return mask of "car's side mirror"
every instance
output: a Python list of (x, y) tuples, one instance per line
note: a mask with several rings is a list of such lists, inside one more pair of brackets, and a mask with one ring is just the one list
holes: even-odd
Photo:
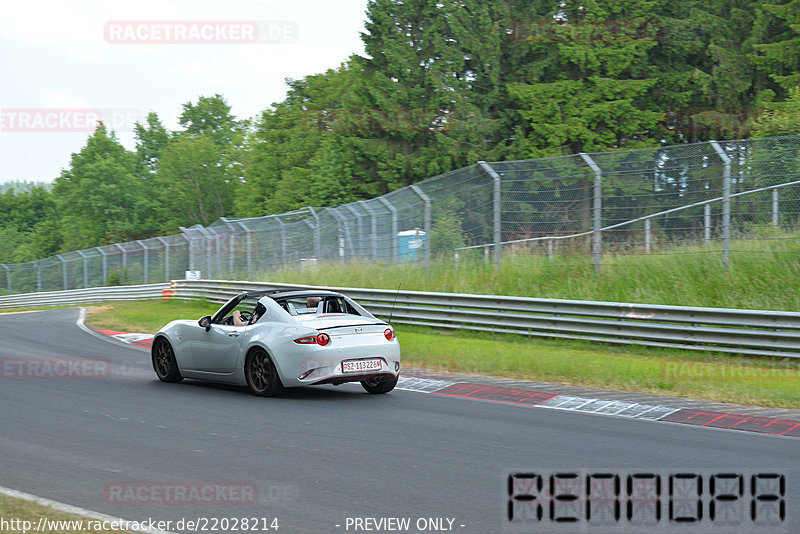
[(211, 326), (211, 316), (204, 316), (198, 320), (198, 325), (206, 329), (206, 331), (209, 331)]

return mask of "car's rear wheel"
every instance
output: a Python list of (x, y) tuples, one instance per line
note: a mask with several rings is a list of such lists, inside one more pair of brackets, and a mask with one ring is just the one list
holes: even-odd
[(398, 377), (390, 378), (385, 378), (381, 377), (374, 380), (364, 380), (360, 382), (362, 386), (369, 394), (384, 394), (389, 392), (394, 389), (398, 381)]
[(159, 379), (164, 382), (180, 382), (182, 378), (174, 356), (174, 352), (168, 340), (164, 338), (159, 338), (154, 345), (152, 353), (152, 360), (154, 369)]
[(260, 396), (274, 396), (283, 392), (284, 388), (276, 369), (274, 365), (266, 351), (260, 348), (252, 351), (248, 354), (245, 363), (245, 376), (249, 390), (254, 394)]

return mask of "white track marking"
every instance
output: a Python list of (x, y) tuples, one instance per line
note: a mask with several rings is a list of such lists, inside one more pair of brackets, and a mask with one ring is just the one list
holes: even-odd
[[(137, 522), (123, 519), (59, 502), (0, 486), (0, 494), (19, 499), (35, 503), (62, 512), (95, 520), (127, 524), (131, 525)], [(148, 529), (126, 529), (135, 532), (151, 534), (173, 534), (167, 531)]]
[(602, 399), (597, 399), (560, 395), (536, 405), (538, 407), (588, 413), (595, 413), (647, 420), (657, 420), (679, 410), (679, 408)]
[(437, 380), (422, 378), (413, 378), (415, 377), (405, 378), (399, 378), (395, 389), (405, 390), (410, 391), (425, 392), (429, 393), (441, 390), (453, 384), (454, 382), (442, 380)]

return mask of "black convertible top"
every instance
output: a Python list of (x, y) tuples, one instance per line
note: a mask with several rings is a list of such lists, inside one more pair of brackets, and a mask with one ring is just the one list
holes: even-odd
[(260, 298), (266, 296), (276, 299), (297, 297), (306, 296), (344, 296), (340, 293), (328, 290), (324, 290), (285, 288), (280, 289), (276, 289), (251, 292), (245, 292), (241, 294), (242, 298)]

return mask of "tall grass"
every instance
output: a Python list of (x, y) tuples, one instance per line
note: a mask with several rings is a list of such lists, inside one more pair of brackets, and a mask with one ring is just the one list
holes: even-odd
[(782, 234), (778, 237), (732, 241), (729, 266), (723, 265), (720, 243), (697, 243), (678, 246), (652, 254), (603, 254), (601, 274), (595, 273), (592, 257), (587, 255), (548, 256), (528, 254), (503, 255), (499, 270), (492, 261), (487, 264), (481, 254), (461, 255), (457, 271), (452, 256), (435, 258), (428, 269), (422, 262), (396, 264), (370, 260), (326, 263), (302, 269), (288, 268), (270, 271), (258, 278), (265, 281), (330, 286), (380, 288), (468, 293), (691, 306), (800, 311), (800, 234)]

